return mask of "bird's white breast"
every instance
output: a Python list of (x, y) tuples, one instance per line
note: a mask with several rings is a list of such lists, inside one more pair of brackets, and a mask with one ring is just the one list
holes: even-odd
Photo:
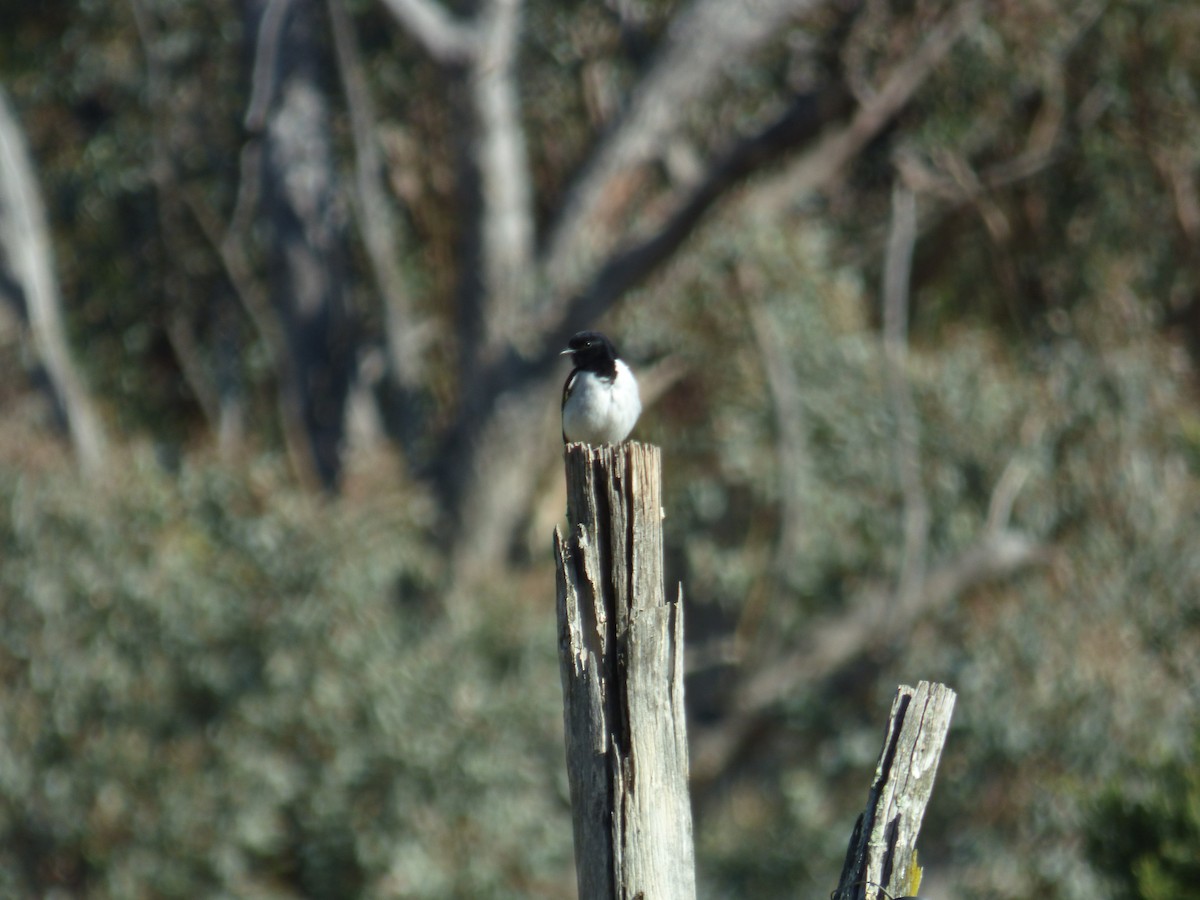
[(579, 371), (574, 375), (563, 411), (563, 430), (567, 440), (583, 442), (595, 445), (620, 442), (626, 438), (632, 430), (641, 412), (641, 404), (636, 380), (623, 361), (616, 360), (616, 373), (611, 381), (588, 371)]

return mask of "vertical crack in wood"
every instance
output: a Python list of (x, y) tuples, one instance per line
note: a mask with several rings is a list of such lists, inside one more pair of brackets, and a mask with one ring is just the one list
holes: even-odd
[(676, 601), (670, 604), (670, 658), (672, 669), (670, 684), (670, 694), (673, 716), (673, 736), (676, 749), (685, 765), (683, 776), (686, 782), (688, 778), (688, 751), (686, 729), (684, 688), (685, 662), (683, 636), (684, 620), (682, 584), (679, 584)]
[(865, 832), (868, 840), (866, 865), (864, 873), (866, 879), (878, 884), (887, 884), (890, 872), (892, 843), (895, 839), (895, 828), (890, 829), (886, 813), (892, 806), (892, 797), (895, 787), (893, 775), (900, 741), (911, 699), (910, 695), (901, 691), (895, 699), (885, 735), (885, 742), (869, 796), (869, 802), (866, 814)]
[(867, 807), (856, 822), (835, 896), (842, 900), (871, 896), (872, 884), (877, 897), (902, 895), (911, 881), (911, 869), (918, 835), (933, 786), (955, 699), (955, 693), (944, 685), (920, 682), (916, 688), (901, 686), (893, 703), (875, 776), (869, 791)]
[[(616, 610), (615, 668), (613, 685), (616, 689), (618, 708), (614, 723), (619, 727), (619, 736), (614, 735), (614, 749), (621, 771), (620, 801), (622, 808), (621, 831), (615, 837), (616, 846), (627, 848), (637, 839), (629, 830), (639, 817), (635, 804), (638, 787), (635, 760), (630, 691), (631, 641), (636, 613), (636, 599), (633, 589), (635, 563), (631, 538), (634, 509), (630, 492), (629, 465), (630, 446), (609, 449), (611, 490), (605, 493), (611, 500), (607, 530), (613, 551), (610, 568), (613, 590), (611, 597)], [(621, 894), (625, 895), (628, 886), (620, 879)]]
[(589, 469), (591, 483), (587, 486), (596, 504), (595, 528), (601, 547), (601, 570), (600, 575), (606, 595), (604, 607), (615, 612), (614, 628), (617, 640), (621, 641), (623, 632), (622, 611), (619, 604), (615, 602), (619, 597), (614, 576), (614, 563), (617, 558), (611, 527), (614, 511), (612, 507), (610, 493), (603, 487), (608, 483), (611, 466), (600, 452), (592, 452)]
[(885, 885), (891, 883), (894, 865), (894, 855), (896, 851), (899, 836), (900, 814), (897, 814), (885, 823), (883, 830), (884, 840), (884, 851), (880, 866), (879, 879), (877, 883)]
[(904, 730), (911, 699), (908, 693), (901, 691), (896, 698), (889, 726), (888, 741), (880, 768), (869, 830), (871, 842), (866, 873), (869, 880), (881, 885), (888, 885), (897, 832), (889, 814), (892, 809), (896, 787), (896, 763), (901, 737)]
[(623, 589), (616, 599), (623, 611), (624, 630), (619, 638), (618, 683), (621, 687), (622, 721), (626, 743), (623, 748), (628, 790), (631, 797), (636, 790), (637, 771), (632, 742), (633, 724), (631, 718), (629, 690), (630, 686), (631, 643), (634, 627), (634, 619), (639, 615), (642, 599), (636, 592), (637, 570), (641, 561), (637, 558), (634, 540), (634, 521), (637, 514), (633, 452), (633, 446), (626, 444), (614, 451), (613, 495), (620, 498), (620, 515), (612, 522), (613, 544), (620, 543), (624, 565), (616, 577), (621, 577)]

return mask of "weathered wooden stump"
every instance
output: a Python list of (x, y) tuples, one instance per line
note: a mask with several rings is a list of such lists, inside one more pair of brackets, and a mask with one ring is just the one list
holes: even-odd
[(695, 880), (691, 813), (687, 779), (687, 741), (683, 699), (683, 630), (681, 597), (667, 602), (663, 581), (660, 472), (661, 458), (658, 447), (631, 443), (614, 446), (567, 445), (565, 453), (568, 494), (568, 530), (556, 529), (557, 602), (567, 759), (572, 803), (579, 900), (695, 900)]
[(839, 883), (832, 896), (838, 900), (882, 900), (886, 896), (898, 898), (915, 894), (920, 882), (920, 871), (916, 863), (916, 842), (932, 789), (957, 695), (945, 685), (921, 681), (915, 689), (901, 684), (894, 700), (866, 809), (859, 817), (853, 831)]

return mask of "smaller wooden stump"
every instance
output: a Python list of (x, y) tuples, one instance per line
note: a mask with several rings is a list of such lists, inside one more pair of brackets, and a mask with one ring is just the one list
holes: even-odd
[(660, 471), (661, 457), (657, 446), (629, 443), (615, 446), (567, 445), (565, 452), (568, 499), (568, 534), (556, 528), (557, 603), (567, 762), (571, 793), (579, 900), (695, 900), (695, 878), (683, 694), (683, 633), (681, 597), (668, 603), (663, 584)]
[(859, 816), (853, 832), (838, 887), (833, 896), (838, 900), (883, 900), (883, 888), (893, 899), (908, 895), (913, 884), (919, 883), (919, 873), (914, 871), (916, 842), (932, 789), (957, 695), (945, 685), (921, 681), (915, 688), (901, 685), (892, 706), (883, 745), (865, 811)]

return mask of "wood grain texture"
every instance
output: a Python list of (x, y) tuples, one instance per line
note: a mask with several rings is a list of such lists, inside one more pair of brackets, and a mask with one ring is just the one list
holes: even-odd
[(916, 844), (932, 789), (957, 695), (945, 685), (921, 681), (915, 688), (901, 684), (894, 700), (866, 809), (859, 817), (852, 836), (837, 890), (832, 895), (839, 900), (876, 900), (885, 896), (881, 888), (894, 898), (904, 897), (913, 882)]
[(661, 456), (658, 447), (629, 443), (615, 446), (568, 445), (565, 452), (568, 489), (568, 532), (556, 531), (558, 614), (567, 758), (572, 801), (578, 887), (581, 900), (695, 898), (695, 884), (690, 803), (687, 780), (687, 744), (683, 700), (683, 632), (681, 596), (667, 603), (662, 570)]

